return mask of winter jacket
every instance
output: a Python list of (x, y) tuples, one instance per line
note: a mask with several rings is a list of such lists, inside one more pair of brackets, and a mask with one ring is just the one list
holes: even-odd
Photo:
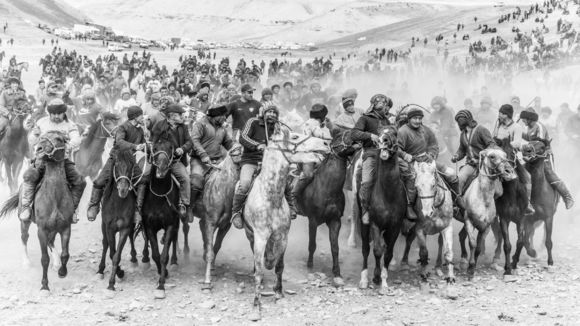
[(172, 128), (168, 121), (164, 119), (154, 124), (151, 130), (151, 139), (153, 144), (157, 143), (161, 139), (165, 140), (169, 140), (172, 144), (174, 150), (181, 147), (184, 153), (179, 160), (186, 166), (188, 165), (187, 154), (192, 149), (193, 145), (189, 132), (184, 124), (179, 124)]
[(192, 134), (191, 132), (193, 146), (192, 157), (201, 159), (208, 157), (213, 160), (223, 158), (222, 146), (227, 150), (231, 149), (233, 145), (233, 141), (231, 137), (227, 132), (224, 127), (217, 127), (210, 121), (208, 117), (204, 117), (200, 120), (195, 122), (192, 127)]
[(390, 125), (390, 121), (389, 121), (387, 116), (379, 113), (375, 111), (371, 111), (370, 113), (362, 115), (358, 120), (355, 125), (352, 131), (351, 137), (354, 142), (362, 142), (363, 148), (365, 149), (365, 153), (364, 158), (368, 154), (372, 154), (373, 150), (376, 155), (376, 146), (371, 139), (371, 135), (378, 135), (382, 132), (384, 128)]
[(483, 126), (476, 124), (472, 130), (467, 129), (460, 134), (460, 145), (456, 153), (458, 161), (466, 157), (467, 164), (476, 165), (479, 161), (479, 152), (495, 145), (494, 141), (489, 130)]
[(428, 154), (431, 158), (436, 159), (439, 153), (439, 147), (435, 136), (431, 129), (425, 126), (422, 126), (417, 129), (413, 129), (407, 123), (399, 129), (397, 134), (399, 149), (399, 154), (402, 158), (403, 154), (408, 154), (414, 157), (423, 154)]
[(262, 144), (267, 145), (267, 135), (270, 136), (276, 131), (276, 124), (268, 124), (268, 134), (266, 135), (265, 123), (263, 118), (251, 118), (246, 123), (240, 134), (240, 143), (244, 148), (241, 160), (241, 164), (257, 164), (261, 162), (263, 157), (263, 152), (258, 150), (258, 146)]
[(135, 126), (131, 121), (126, 121), (117, 128), (115, 135), (115, 141), (112, 148), (110, 152), (110, 157), (114, 158), (121, 151), (130, 149), (133, 151), (135, 151), (138, 144), (142, 144), (145, 143), (145, 136), (143, 128)]

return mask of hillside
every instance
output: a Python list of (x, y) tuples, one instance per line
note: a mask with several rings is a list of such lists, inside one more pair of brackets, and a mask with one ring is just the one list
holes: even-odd
[(76, 23), (83, 23), (86, 17), (82, 12), (61, 1), (51, 0), (3, 0), (0, 4), (0, 15), (7, 18), (8, 21), (15, 20), (19, 20), (36, 25), (39, 23), (55, 26), (71, 26)]

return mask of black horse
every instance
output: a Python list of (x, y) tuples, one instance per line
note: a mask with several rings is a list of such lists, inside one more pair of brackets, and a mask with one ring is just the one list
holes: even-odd
[(29, 155), (28, 133), (24, 126), (24, 121), (26, 117), (32, 110), (25, 100), (18, 103), (16, 108), (12, 110), (9, 120), (9, 124), (0, 143), (0, 161), (4, 166), (8, 185), (12, 194), (17, 190), (17, 180), (22, 168), (24, 159)]
[[(130, 150), (123, 150), (118, 153), (110, 176), (106, 185), (102, 205), (102, 221), (101, 226), (103, 238), (102, 243), (103, 247), (101, 261), (97, 272), (102, 278), (104, 272), (107, 249), (110, 249), (110, 257), (112, 261), (112, 271), (108, 288), (110, 290), (115, 290), (115, 277), (124, 278), (124, 272), (119, 265), (124, 245), (129, 237), (131, 248), (131, 263), (137, 264), (136, 253), (133, 240), (134, 224), (133, 217), (135, 212), (136, 198), (133, 182), (140, 176), (134, 175), (134, 171), (136, 164), (135, 159)], [(119, 240), (117, 248), (115, 237), (119, 232)]]
[[(156, 264), (158, 272), (160, 276), (157, 289), (155, 292), (155, 297), (160, 299), (165, 298), (165, 290), (164, 286), (166, 277), (168, 277), (167, 266), (169, 259), (169, 250), (172, 243), (176, 249), (180, 217), (177, 207), (179, 202), (179, 189), (172, 177), (170, 171), (170, 166), (173, 156), (173, 148), (170, 142), (166, 140), (161, 140), (153, 144), (152, 165), (149, 186), (146, 192), (142, 209), (143, 211), (143, 225), (148, 243), (151, 245), (152, 257)], [(160, 255), (157, 237), (157, 232), (162, 229), (165, 233), (163, 239), (163, 250)], [(175, 255), (172, 259), (172, 264), (176, 263)], [(145, 245), (145, 251), (147, 250), (147, 242)], [(145, 262), (145, 252), (143, 260)]]
[[(402, 223), (406, 213), (406, 196), (403, 183), (400, 177), (398, 161), (397, 130), (393, 127), (387, 127), (380, 136), (379, 154), (376, 159), (376, 182), (372, 190), (369, 210), (370, 224), (361, 226), (363, 262), (363, 270), (361, 274), (360, 288), (368, 288), (368, 256), (370, 252), (370, 244), (372, 236), (374, 254), (376, 263), (373, 282), (381, 285), (381, 292), (385, 293), (388, 289), (387, 280), (388, 268), (393, 256), (393, 251), (395, 243), (401, 230)], [(360, 198), (356, 198), (360, 211)], [(381, 269), (381, 258), (384, 258), (384, 264)]]

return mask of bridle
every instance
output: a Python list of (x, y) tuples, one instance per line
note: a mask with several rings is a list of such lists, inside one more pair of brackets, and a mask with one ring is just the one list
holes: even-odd
[(489, 171), (491, 168), (484, 164), (484, 158), (482, 161), (480, 158), (479, 165), (479, 174), (483, 176), (487, 177), (491, 179), (497, 178), (497, 177), (502, 175), (504, 173), (499, 169), (504, 166), (506, 165), (504, 164), (510, 164), (510, 161), (507, 159), (500, 159), (500, 162), (492, 169), (496, 171), (495, 172), (490, 174)]
[[(292, 155), (299, 153), (313, 153), (323, 155), (323, 156), (327, 154), (327, 152), (319, 150), (310, 150), (312, 151), (298, 150), (297, 148), (304, 143), (309, 139), (314, 137), (310, 135), (295, 143), (285, 140), (278, 140), (270, 139), (269, 141), (276, 146), (274, 147), (267, 147), (267, 149), (276, 150), (281, 152), (286, 161), (290, 164), (292, 163), (286, 154), (289, 153)], [(283, 148), (278, 144), (283, 143), (294, 146), (290, 149), (291, 148)]]
[[(113, 168), (113, 176), (115, 184), (118, 184), (120, 180), (127, 180), (129, 184), (129, 190), (133, 190), (134, 186), (133, 181), (133, 169), (131, 169), (131, 177), (125, 176), (127, 175), (116, 176), (116, 169), (114, 165)], [(136, 184), (139, 182), (135, 183)]]
[(100, 121), (100, 125), (105, 134), (105, 137), (102, 138), (111, 138), (113, 137), (115, 132), (118, 127), (116, 126), (111, 129), (112, 130), (107, 129), (104, 123), (104, 119), (101, 119)]
[[(429, 199), (433, 198), (433, 203), (432, 207), (433, 209), (437, 209), (441, 207), (444, 203), (446, 198), (446, 194), (445, 190), (447, 190), (446, 188), (442, 186), (440, 182), (437, 174), (437, 170), (436, 169), (434, 173), (433, 171), (433, 179), (434, 177), (436, 183), (435, 187), (435, 191), (433, 194), (424, 196), (418, 194), (418, 198), (423, 199)], [(443, 190), (443, 195), (440, 202), (436, 204), (436, 199), (440, 192), (439, 188)]]
[[(66, 147), (65, 145), (61, 146), (56, 146), (56, 144), (49, 138), (45, 136), (44, 136), (40, 138), (40, 141), (45, 140), (49, 142), (52, 146), (52, 151), (49, 153), (45, 152), (43, 147), (42, 152), (43, 154), (41, 155), (52, 159), (54, 159), (55, 152), (56, 153), (61, 150), (63, 151), (67, 148)], [(65, 160), (65, 156), (62, 156), (64, 157), (60, 160), (55, 160), (57, 161), (61, 161)]]
[(532, 162), (537, 160), (538, 158), (543, 159), (544, 159), (548, 158), (550, 154), (546, 152), (543, 153), (545, 154), (538, 154), (535, 147), (532, 144), (531, 147), (530, 145), (532, 154), (527, 155), (523, 155), (524, 160), (528, 162)]
[(174, 151), (172, 147), (171, 150), (171, 155), (170, 155), (165, 151), (162, 150), (154, 152), (153, 153), (151, 157), (151, 164), (156, 167), (160, 169), (160, 165), (156, 162), (155, 157), (162, 155), (163, 155), (169, 159), (169, 163), (170, 165), (174, 158)]

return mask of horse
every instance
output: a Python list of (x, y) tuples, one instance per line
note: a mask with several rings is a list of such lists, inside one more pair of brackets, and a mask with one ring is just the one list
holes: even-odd
[[(180, 219), (177, 207), (179, 200), (179, 190), (175, 183), (170, 172), (170, 165), (173, 159), (174, 148), (168, 140), (161, 140), (153, 144), (152, 163), (149, 186), (145, 194), (142, 210), (143, 225), (147, 240), (145, 244), (143, 263), (146, 256), (148, 261), (147, 245), (147, 241), (151, 246), (152, 257), (156, 264), (158, 273), (160, 275), (158, 285), (154, 294), (155, 298), (160, 299), (165, 298), (165, 279), (168, 277), (167, 266), (169, 258), (169, 250), (172, 243), (174, 246), (174, 255), (177, 239)], [(157, 232), (162, 229), (164, 230), (163, 245), (163, 250), (160, 255), (157, 238)], [(172, 264), (176, 263), (175, 254), (172, 258)]]
[[(101, 261), (97, 272), (102, 279), (104, 273), (107, 250), (110, 249), (110, 258), (112, 261), (112, 270), (108, 286), (108, 290), (115, 291), (115, 277), (124, 278), (124, 272), (119, 265), (124, 246), (128, 237), (131, 245), (131, 262), (135, 265), (137, 261), (133, 238), (134, 226), (133, 218), (136, 207), (136, 195), (134, 191), (134, 183), (135, 179), (141, 177), (132, 174), (137, 164), (131, 150), (122, 150), (117, 155), (113, 166), (112, 173), (105, 188), (102, 204), (102, 219), (101, 228), (103, 237), (102, 242), (103, 247)], [(119, 240), (117, 248), (115, 237), (119, 232)]]
[(402, 262), (407, 262), (409, 249), (415, 237), (419, 240), (421, 269), (420, 274), (423, 281), (427, 281), (428, 273), (425, 271), (428, 264), (428, 251), (426, 241), (426, 236), (439, 233), (439, 247), (436, 268), (439, 275), (441, 273), (440, 269), (442, 265), (442, 254), (444, 255), (445, 263), (448, 267), (448, 273), (446, 279), (448, 284), (455, 283), (455, 279), (453, 261), (453, 227), (452, 223), (453, 217), (453, 202), (451, 193), (438, 173), (435, 161), (429, 162), (414, 162), (413, 166), (416, 173), (415, 183), (419, 199), (416, 203), (415, 208), (418, 214), (418, 220), (407, 237), (406, 242), (405, 255)]
[[(26, 221), (21, 221), (21, 237), (24, 253), (24, 264), (29, 266), (27, 243), (29, 236), (28, 232), (31, 222), (35, 221), (38, 228), (38, 236), (42, 254), (41, 261), (43, 271), (41, 293), (45, 294), (49, 292), (47, 272), (50, 260), (48, 250), (51, 250), (54, 261), (53, 267), (58, 268), (58, 257), (54, 242), (57, 234), (60, 234), (62, 251), (60, 258), (60, 267), (57, 274), (62, 278), (66, 277), (68, 272), (66, 267), (69, 257), (69, 244), (71, 232), (71, 225), (74, 212), (73, 198), (68, 186), (65, 176), (64, 166), (66, 143), (64, 134), (57, 131), (51, 131), (40, 137), (38, 146), (43, 155), (45, 170), (44, 175), (34, 196), (34, 217)], [(9, 212), (18, 208), (19, 194), (16, 194), (6, 202), (0, 210), (0, 217), (4, 216)], [(82, 180), (84, 188), (86, 183)]]
[(559, 196), (557, 192), (547, 180), (545, 174), (545, 161), (550, 156), (545, 152), (549, 142), (539, 141), (531, 141), (528, 147), (524, 149), (523, 156), (527, 170), (530, 174), (532, 185), (531, 201), (535, 210), (535, 214), (528, 216), (524, 222), (523, 220), (525, 237), (523, 242), (518, 241), (512, 263), (512, 269), (517, 269), (517, 265), (521, 251), (523, 246), (526, 246), (528, 253), (531, 257), (536, 257), (537, 253), (533, 248), (531, 244), (535, 226), (537, 222), (543, 221), (545, 228), (545, 244), (548, 256), (547, 263), (549, 267), (553, 265), (552, 249), (553, 245), (552, 241), (553, 219), (556, 212)]
[[(524, 244), (525, 237), (524, 228), (526, 217), (524, 213), (529, 201), (526, 190), (525, 181), (528, 177), (524, 168), (516, 158), (512, 147), (508, 144), (501, 146), (507, 154), (510, 163), (514, 165), (514, 170), (517, 175), (516, 179), (502, 182), (503, 194), (495, 200), (495, 204), (500, 226), (499, 230), (493, 230), (495, 235), (498, 240), (498, 249), (493, 260), (499, 260), (501, 252), (499, 245), (503, 239), (503, 247), (505, 258), (504, 271), (504, 275), (512, 275), (512, 269), (510, 260), (511, 250), (511, 245), (509, 237), (509, 225), (511, 221), (516, 225), (518, 238), (517, 243)], [(492, 229), (495, 227), (492, 223)]]
[(22, 101), (17, 107), (13, 109), (9, 120), (9, 124), (1, 141), (0, 142), (0, 160), (4, 165), (8, 185), (12, 194), (17, 190), (17, 180), (23, 165), (24, 158), (29, 156), (28, 132), (24, 127), (24, 121), (30, 112), (30, 107), (26, 101)]
[[(206, 180), (202, 197), (198, 199), (194, 206), (193, 213), (200, 218), (199, 224), (202, 234), (204, 245), (204, 260), (206, 264), (205, 281), (204, 279), (203, 290), (210, 290), (212, 286), (211, 271), (214, 265), (215, 258), (221, 247), (224, 238), (231, 226), (231, 221), (233, 198), (236, 182), (239, 176), (237, 164), (241, 158), (240, 146), (231, 149), (226, 157), (208, 173)], [(217, 235), (214, 243), (214, 234), (217, 229)]]
[(255, 180), (243, 211), (245, 223), (245, 231), (254, 254), (255, 280), (253, 310), (249, 318), (254, 321), (261, 319), (261, 293), (260, 288), (263, 280), (264, 268), (270, 270), (275, 267), (277, 279), (274, 289), (276, 301), (283, 297), (282, 278), (284, 267), (284, 254), (286, 249), (291, 221), (289, 207), (284, 195), (288, 180), (290, 164), (297, 163), (319, 162), (329, 152), (329, 148), (322, 139), (295, 134), (291, 134), (286, 129), (272, 135), (264, 151), (261, 171)]
[[(317, 229), (321, 224), (326, 224), (329, 230), (329, 237), (333, 262), (332, 267), (333, 277), (333, 282), (335, 286), (344, 286), (344, 282), (341, 276), (338, 256), (339, 254), (339, 245), (338, 240), (341, 227), (341, 219), (345, 206), (345, 196), (343, 190), (347, 173), (347, 158), (354, 153), (354, 149), (343, 142), (331, 147), (331, 151), (317, 169), (314, 174), (312, 182), (306, 187), (302, 193), (297, 195), (296, 201), (298, 210), (308, 217), (309, 221), (309, 234), (308, 255), (307, 268), (313, 269), (313, 256), (316, 249), (316, 239)], [(334, 136), (333, 144), (341, 137), (340, 133), (336, 127), (333, 131)]]
[(74, 155), (74, 160), (78, 170), (84, 176), (88, 176), (93, 179), (97, 176), (100, 169), (102, 168), (103, 164), (102, 158), (107, 140), (113, 138), (115, 129), (117, 125), (118, 118), (115, 114), (105, 113), (102, 118), (92, 124), (85, 133), (78, 150)]
[[(460, 233), (460, 240), (463, 252), (465, 233), (469, 239), (470, 251), (468, 270), (469, 277), (473, 277), (475, 270), (477, 260), (483, 249), (485, 238), (490, 230), (490, 226), (496, 219), (496, 215), (495, 198), (503, 195), (498, 179), (500, 177), (505, 181), (513, 180), (517, 177), (512, 166), (507, 159), (507, 155), (503, 150), (496, 148), (489, 148), (480, 152), (479, 173), (464, 193), (463, 198), (465, 208), (464, 213), (464, 228)], [(477, 239), (475, 233), (476, 229), (478, 232)]]
[[(382, 131), (379, 138), (378, 154), (376, 160), (376, 182), (372, 189), (369, 210), (370, 225), (361, 225), (363, 264), (359, 288), (364, 289), (368, 288), (368, 256), (370, 252), (370, 244), (372, 236), (374, 254), (376, 263), (373, 282), (381, 285), (380, 294), (386, 294), (388, 290), (387, 280), (388, 276), (388, 267), (392, 259), (394, 246), (402, 227), (403, 218), (405, 217), (407, 201), (403, 183), (400, 177), (398, 158), (397, 131), (395, 127), (389, 126)], [(357, 194), (357, 202), (358, 210), (361, 211), (361, 198)], [(381, 258), (384, 258), (384, 264), (381, 269)], [(356, 184), (361, 184), (359, 179)]]

